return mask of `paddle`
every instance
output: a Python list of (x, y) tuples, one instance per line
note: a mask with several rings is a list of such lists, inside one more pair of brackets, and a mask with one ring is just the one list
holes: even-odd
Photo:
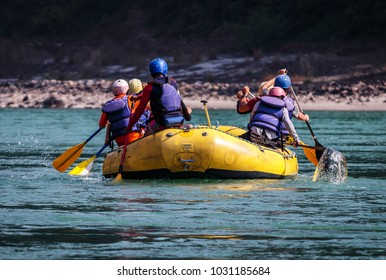
[[(310, 125), (308, 121), (305, 121), (310, 132), (314, 140), (315, 144), (316, 147), (320, 147), (325, 149), (325, 147), (324, 146), (320, 144), (312, 130)], [(296, 95), (292, 87), (292, 85), (290, 88), (297, 104), (299, 108), (300, 112), (304, 114), (304, 112), (301, 107)], [(322, 155), (324, 150), (316, 149), (314, 155), (315, 153), (316, 161), (318, 162)], [(314, 162), (315, 160), (313, 161), (309, 160), (315, 164)]]
[(113, 182), (117, 183), (118, 182), (122, 181), (123, 166), (124, 164), (127, 148), (128, 140), (128, 135), (126, 135), (125, 143), (124, 143), (122, 155), (117, 176), (114, 178)]
[(92, 157), (82, 162), (72, 169), (69, 173), (71, 175), (88, 175), (91, 171), (93, 164), (94, 160), (101, 154), (104, 149), (110, 145), (110, 142), (108, 142)]
[(61, 172), (63, 172), (77, 160), (82, 152), (85, 145), (104, 128), (100, 128), (96, 131), (85, 141), (68, 149), (53, 161), (52, 166), (56, 169)]
[(248, 93), (252, 98), (256, 98), (256, 97), (253, 93), (249, 92)]
[(312, 146), (308, 145), (301, 141), (299, 142), (301, 143), (297, 145), (300, 147), (306, 148), (314, 150), (319, 150), (323, 151), (327, 148), (318, 146)]
[(201, 100), (202, 104), (203, 102), (205, 113), (206, 113), (207, 123), (208, 121), (208, 126), (211, 127), (211, 124), (209, 115), (206, 104), (207, 104), (207, 101), (205, 100)]
[(318, 165), (318, 161), (319, 162), (315, 153), (316, 151), (314, 150), (319, 150), (324, 151), (325, 149), (324, 147), (314, 146), (309, 146), (305, 144), (301, 141), (300, 140), (300, 144), (298, 146), (303, 148), (303, 151), (308, 160), (316, 166)]

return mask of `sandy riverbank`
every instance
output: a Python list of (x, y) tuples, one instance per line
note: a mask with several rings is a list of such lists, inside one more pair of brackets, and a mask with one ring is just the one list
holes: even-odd
[[(345, 100), (342, 100), (339, 102), (332, 101), (322, 97), (319, 98), (314, 102), (306, 100), (298, 96), (299, 100), (301, 106), (304, 111), (386, 111), (386, 96), (375, 97), (366, 102), (353, 101), (350, 103)], [(209, 98), (207, 105), (208, 109), (236, 109), (236, 99), (218, 100)], [(184, 99), (185, 104), (193, 109), (199, 109), (203, 108), (203, 106), (199, 99)]]
[[(1, 94), (0, 108), (50, 108), (97, 109), (101, 108), (105, 102), (112, 97), (110, 93), (101, 93), (97, 95), (89, 94), (68, 94), (46, 93), (40, 94)], [(333, 101), (324, 96), (319, 96), (311, 101), (305, 96), (297, 95), (301, 106), (304, 111), (382, 111), (386, 112), (386, 95), (372, 97), (364, 101), (355, 100), (339, 99)], [(206, 100), (208, 109), (216, 110), (219, 109), (236, 109), (237, 99), (233, 96), (223, 96), (219, 97), (203, 96), (191, 96), (183, 98), (185, 104), (193, 109), (202, 109), (203, 107), (201, 100)]]
[[(33, 80), (29, 81), (6, 81), (0, 82), (0, 108), (74, 108), (78, 109), (87, 108), (101, 108), (105, 102), (113, 97), (111, 90), (111, 81), (105, 80), (79, 80), (75, 81), (47, 80)], [(356, 81), (343, 84), (332, 81), (305, 85), (300, 83), (294, 84), (294, 88), (303, 110), (344, 111), (386, 111), (386, 83), (381, 78), (373, 81)], [(199, 81), (192, 83), (180, 82), (180, 89), (181, 95), (186, 105), (194, 109), (203, 108), (201, 100), (207, 100), (209, 109), (235, 109), (237, 100), (235, 96), (245, 83), (212, 83)], [(259, 82), (249, 84), (253, 93), (258, 91)]]

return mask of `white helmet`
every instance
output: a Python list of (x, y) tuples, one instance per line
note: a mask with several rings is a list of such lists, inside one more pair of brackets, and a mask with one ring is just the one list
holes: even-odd
[(121, 79), (117, 80), (112, 84), (112, 90), (114, 94), (115, 95), (126, 94), (128, 90), (129, 87), (127, 82), (125, 80)]
[(138, 79), (134, 78), (129, 81), (129, 94), (136, 94), (140, 93), (143, 89), (142, 82)]

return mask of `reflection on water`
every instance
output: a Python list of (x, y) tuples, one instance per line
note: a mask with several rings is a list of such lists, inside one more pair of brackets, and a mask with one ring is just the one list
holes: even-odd
[[(349, 169), (348, 178), (339, 181), (322, 179), (312, 182), (315, 167), (307, 159), (301, 149), (296, 150), (299, 161), (299, 176), (286, 180), (216, 180), (212, 179), (162, 180), (127, 180), (117, 184), (101, 175), (103, 157), (96, 159), (91, 173), (84, 177), (76, 177), (58, 172), (51, 167), (52, 160), (69, 147), (82, 142), (94, 131), (100, 114), (99, 110), (35, 110), (0, 110), (3, 119), (10, 120), (1, 126), (0, 151), (0, 249), (0, 259), (385, 259), (384, 238), (386, 231), (386, 172), (386, 146), (383, 129), (386, 118), (384, 113), (310, 113), (313, 129), (326, 146), (335, 148), (346, 156)], [(211, 111), (212, 122), (219, 120), (221, 124), (245, 125), (247, 118), (237, 115), (230, 120), (230, 111)], [(78, 163), (93, 156), (104, 143), (102, 132), (86, 145)], [(297, 130), (304, 142), (312, 142), (312, 138), (307, 140), (309, 132), (304, 123), (295, 121)], [(194, 123), (206, 123), (205, 113), (198, 111), (194, 116)], [(342, 121), (347, 122), (347, 127), (358, 133), (354, 136), (341, 128)], [(75, 116), (80, 122), (73, 122), (69, 115)], [(16, 116), (20, 129), (14, 129)]]

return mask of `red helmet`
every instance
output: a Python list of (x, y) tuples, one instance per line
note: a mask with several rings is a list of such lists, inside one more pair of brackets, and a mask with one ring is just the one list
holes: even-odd
[(286, 94), (284, 90), (280, 87), (274, 87), (270, 90), (268, 95), (271, 96), (277, 97), (286, 96)]

